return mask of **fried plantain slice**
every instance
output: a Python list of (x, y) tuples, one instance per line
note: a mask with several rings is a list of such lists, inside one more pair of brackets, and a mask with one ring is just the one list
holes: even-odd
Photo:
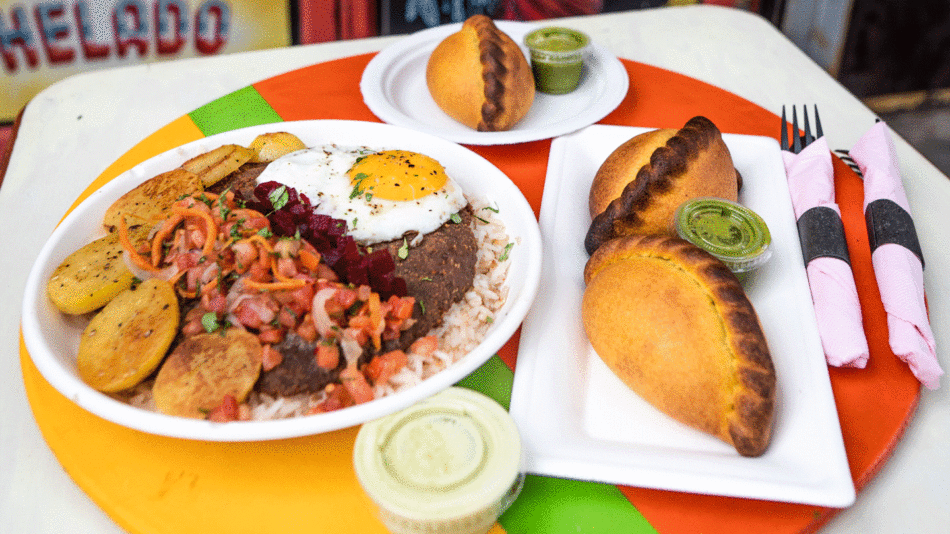
[(158, 175), (144, 182), (118, 199), (107, 209), (103, 221), (104, 226), (110, 231), (115, 231), (124, 217), (129, 228), (142, 225), (150, 228), (164, 218), (168, 209), (179, 199), (204, 190), (201, 179), (197, 174), (183, 169), (176, 169)]
[(117, 295), (132, 286), (134, 277), (122, 258), (122, 247), (117, 234), (112, 233), (86, 245), (69, 255), (54, 271), (47, 283), (47, 293), (54, 306), (64, 313), (75, 315), (91, 312), (103, 307)]
[(250, 161), (254, 163), (264, 163), (273, 161), (287, 154), (306, 148), (306, 146), (296, 135), (286, 132), (273, 132), (259, 135), (250, 143), (250, 148), (255, 154)]
[(199, 176), (202, 184), (206, 188), (213, 185), (241, 167), (245, 163), (249, 162), (255, 154), (254, 150), (238, 145), (230, 144), (222, 146), (200, 155), (194, 157), (182, 164), (181, 168)]
[(77, 364), (80, 377), (92, 387), (102, 392), (118, 392), (132, 388), (153, 372), (159, 365), (175, 337), (179, 321), (179, 310), (177, 297), (171, 283), (158, 279), (149, 279), (135, 287), (121, 292), (104, 307), (88, 324), (81, 337), (78, 351)]
[(193, 418), (205, 418), (210, 411), (221, 404), (226, 395), (232, 395), (239, 403), (244, 401), (260, 374), (263, 348), (255, 335), (236, 328), (230, 328), (223, 331), (190, 336), (177, 345), (158, 372), (153, 388), (153, 396), (157, 409), (165, 414)]

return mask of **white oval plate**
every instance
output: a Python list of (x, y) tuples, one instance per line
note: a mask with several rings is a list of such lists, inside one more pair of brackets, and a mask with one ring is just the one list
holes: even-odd
[[(154, 157), (125, 172), (96, 191), (64, 219), (44, 245), (27, 279), (22, 312), (22, 329), (27, 348), (39, 371), (55, 389), (83, 408), (109, 421), (148, 433), (183, 438), (213, 441), (258, 441), (315, 434), (352, 426), (399, 410), (455, 384), (489, 359), (516, 331), (537, 293), (541, 267), (541, 236), (533, 210), (515, 184), (493, 164), (468, 149), (438, 137), (390, 125), (353, 121), (318, 120), (270, 124), (231, 131), (194, 141)], [(516, 242), (508, 261), (512, 261), (508, 274), (509, 297), (480, 345), (445, 370), (408, 389), (386, 397), (330, 413), (270, 421), (215, 423), (165, 415), (136, 408), (90, 388), (79, 378), (76, 362), (79, 337), (89, 317), (70, 317), (55, 310), (46, 295), (46, 281), (66, 256), (104, 233), (101, 226), (102, 214), (115, 199), (150, 177), (177, 167), (189, 158), (230, 142), (246, 146), (260, 133), (286, 130), (300, 137), (308, 146), (328, 144), (405, 149), (425, 153), (441, 162), (466, 193), (487, 197), (497, 206), (510, 238)]]
[[(438, 107), (429, 93), (425, 79), (426, 64), (431, 53), (442, 40), (460, 29), (461, 22), (431, 28), (414, 33), (384, 49), (369, 62), (362, 75), (360, 86), (364, 101), (376, 116), (388, 123), (426, 132), (459, 143), (475, 145), (492, 145), (518, 143), (550, 138), (569, 133), (597, 122), (616, 108), (626, 95), (629, 85), (628, 73), (618, 58), (596, 43), (591, 43), (579, 87), (571, 93), (564, 95), (551, 95), (538, 92), (528, 114), (510, 130), (498, 132), (478, 132), (454, 120)], [(528, 53), (522, 42), (528, 32), (541, 26), (536, 23), (495, 21), (496, 25), (522, 47), (526, 57)]]

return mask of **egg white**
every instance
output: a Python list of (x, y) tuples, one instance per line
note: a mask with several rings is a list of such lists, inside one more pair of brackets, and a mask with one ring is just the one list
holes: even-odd
[(346, 173), (359, 157), (376, 151), (363, 147), (339, 147), (335, 145), (324, 145), (305, 149), (290, 153), (270, 163), (257, 179), (258, 183), (276, 181), (307, 195), (314, 207), (314, 211), (346, 222), (351, 236), (359, 243), (369, 245), (397, 239), (412, 231), (418, 232), (417, 239), (437, 229), (468, 203), (456, 182), (450, 176), (442, 188), (420, 198), (407, 201), (395, 201), (364, 195), (353, 195), (354, 187)]

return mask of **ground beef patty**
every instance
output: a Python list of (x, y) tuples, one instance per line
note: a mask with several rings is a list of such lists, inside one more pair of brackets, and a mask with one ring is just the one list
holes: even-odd
[(273, 396), (291, 396), (304, 393), (314, 393), (323, 390), (327, 384), (338, 381), (340, 373), (345, 365), (345, 360), (341, 356), (340, 363), (336, 369), (330, 370), (317, 365), (315, 355), (316, 343), (309, 342), (290, 332), (281, 343), (274, 345), (272, 349), (277, 350), (283, 357), (282, 362), (269, 371), (262, 372), (256, 386), (257, 390)]
[(207, 189), (211, 193), (219, 194), (224, 191), (229, 189), (234, 192), (237, 197), (246, 200), (255, 199), (254, 190), (257, 184), (256, 179), (262, 173), (269, 163), (264, 162), (262, 163), (246, 163), (237, 170)]
[[(406, 280), (408, 294), (416, 299), (413, 316), (416, 321), (410, 329), (404, 331), (400, 339), (384, 343), (383, 351), (407, 348), (415, 340), (441, 324), (443, 315), (455, 303), (461, 300), (467, 291), (472, 288), (476, 263), (477, 242), (472, 227), (472, 212), (468, 207), (459, 212), (460, 222), (448, 221), (438, 229), (423, 237), (421, 243), (408, 249), (408, 253), (404, 259), (399, 258), (399, 249), (405, 245), (402, 239), (378, 245), (387, 247), (396, 261), (395, 275)], [(405, 242), (410, 242), (415, 235), (408, 234)]]

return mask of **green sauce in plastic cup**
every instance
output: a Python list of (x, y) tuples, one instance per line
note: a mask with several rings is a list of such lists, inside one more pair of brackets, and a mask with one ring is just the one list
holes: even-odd
[(721, 198), (703, 197), (684, 202), (678, 209), (675, 218), (677, 232), (680, 237), (707, 251), (721, 261), (741, 279), (745, 274), (765, 263), (771, 255), (771, 237), (767, 225), (759, 215), (742, 205)]
[(576, 30), (560, 27), (545, 27), (530, 32), (525, 36), (524, 43), (529, 48), (532, 68), (537, 90), (549, 94), (565, 94), (574, 91), (579, 84), (583, 68), (585, 51), (589, 44), (589, 39), (587, 35)]

